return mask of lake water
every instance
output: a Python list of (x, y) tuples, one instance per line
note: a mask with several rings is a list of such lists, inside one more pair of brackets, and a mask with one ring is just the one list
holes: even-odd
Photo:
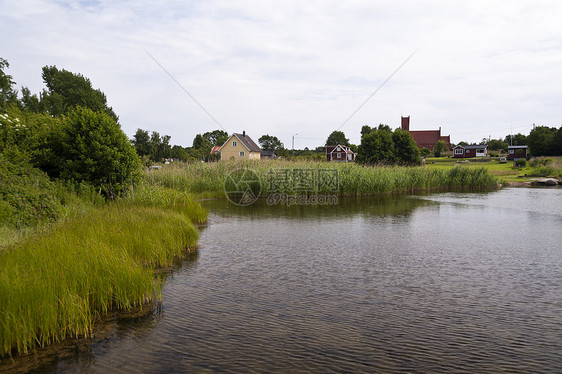
[(353, 200), (341, 198), (337, 206), (268, 206), (263, 200), (248, 207), (236, 207), (225, 200), (205, 202), (211, 212), (208, 226), (201, 231), (199, 252), (183, 262), (167, 278), (161, 302), (131, 316), (116, 315), (105, 325), (106, 331), (94, 339), (70, 341), (46, 353), (20, 359), (3, 369), (26, 371), (32, 369), (50, 372), (121, 373), (140, 372), (163, 373), (211, 373), (288, 372), (292, 373), (431, 372), (556, 372), (562, 368), (562, 189), (508, 188), (489, 193), (448, 193)]

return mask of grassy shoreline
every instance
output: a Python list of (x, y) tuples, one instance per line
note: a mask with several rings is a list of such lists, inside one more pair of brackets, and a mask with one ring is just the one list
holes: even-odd
[(0, 253), (0, 266), (3, 270), (0, 276), (0, 356), (29, 352), (37, 346), (44, 346), (68, 337), (91, 336), (94, 319), (112, 309), (127, 309), (145, 302), (159, 298), (163, 279), (157, 270), (170, 266), (175, 259), (183, 257), (197, 245), (198, 233), (195, 225), (205, 223), (206, 211), (196, 202), (183, 193), (165, 188), (141, 185), (126, 199), (99, 207), (93, 208), (75, 218), (55, 223), (47, 232), (29, 237), (19, 243), (10, 246)]
[(450, 169), (460, 164), (464, 167), (469, 168), (479, 168), (484, 167), (492, 175), (498, 178), (503, 185), (512, 184), (525, 183), (530, 181), (530, 175), (536, 175), (538, 174), (556, 178), (562, 181), (562, 156), (551, 156), (547, 157), (537, 157), (528, 162), (526, 166), (521, 168), (513, 167), (513, 161), (509, 161), (503, 164), (499, 162), (499, 158), (494, 158), (483, 160), (479, 158), (462, 159), (452, 158), (427, 158), (427, 167), (436, 168)]

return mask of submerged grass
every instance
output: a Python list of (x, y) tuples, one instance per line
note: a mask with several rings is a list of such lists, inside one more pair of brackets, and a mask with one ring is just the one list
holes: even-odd
[(162, 278), (155, 275), (154, 269), (171, 265), (173, 260), (186, 254), (186, 249), (196, 247), (198, 233), (192, 222), (201, 223), (205, 221), (206, 213), (202, 207), (181, 192), (141, 185), (127, 199), (101, 207), (93, 208), (76, 219), (66, 220), (54, 225), (48, 232), (31, 237), (0, 252), (0, 348), (0, 356), (17, 352), (28, 352), (38, 344), (43, 346), (70, 336), (90, 336), (95, 317), (115, 307), (125, 309), (160, 297)]
[[(147, 171), (145, 179), (149, 184), (163, 186), (194, 194), (200, 197), (223, 197), (225, 181), (229, 173), (241, 168), (249, 168), (260, 178), (263, 196), (278, 190), (279, 186), (272, 182), (276, 170), (288, 170), (291, 177), (281, 193), (302, 193), (298, 186), (298, 178), (291, 171), (312, 170), (314, 175), (324, 171), (334, 172), (337, 176), (337, 188), (335, 192), (341, 196), (354, 196), (454, 189), (487, 190), (499, 187), (497, 178), (489, 174), (484, 167), (479, 168), (459, 166), (452, 168), (385, 166), (367, 166), (351, 163), (334, 163), (307, 161), (234, 161), (169, 165), (160, 170)], [(318, 194), (324, 192), (315, 184), (305, 193)]]

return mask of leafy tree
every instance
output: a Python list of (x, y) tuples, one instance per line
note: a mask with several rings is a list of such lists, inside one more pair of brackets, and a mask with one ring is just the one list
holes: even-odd
[(10, 104), (14, 104), (18, 102), (17, 97), (17, 91), (12, 87), (16, 83), (12, 80), (12, 76), (5, 73), (4, 70), (9, 68), (9, 64), (7, 60), (0, 58), (0, 109), (4, 109)]
[(222, 130), (213, 130), (215, 131), (203, 133), (205, 134), (201, 135), (208, 140), (212, 146), (221, 145), (222, 145), (228, 140), (229, 136), (227, 132)]
[(171, 149), (171, 157), (175, 159), (180, 159), (178, 160), (186, 161), (188, 157), (188, 155), (186, 149), (183, 147), (178, 145), (174, 145)]
[(168, 135), (163, 135), (162, 138), (158, 132), (152, 131), (150, 140), (151, 150), (151, 158), (153, 161), (160, 162), (164, 159), (170, 157), (171, 153), (171, 147), (169, 141), (171, 137)]
[(212, 149), (213, 145), (209, 139), (200, 134), (197, 134), (193, 141), (193, 148), (196, 149), (204, 149), (206, 152), (208, 149), (209, 153), (211, 149)]
[(341, 131), (333, 131), (328, 137), (326, 142), (326, 146), (331, 145), (349, 145), (349, 139), (346, 138), (344, 133)]
[(21, 101), (23, 108), (24, 108), (31, 112), (38, 113), (42, 113), (47, 112), (47, 109), (45, 103), (39, 99), (37, 95), (33, 95), (27, 87), (22, 87), (22, 97)]
[(431, 152), (428, 148), (424, 147), (420, 150), (420, 152), (423, 157), (427, 157)]
[(358, 153), (357, 160), (360, 162), (369, 164), (384, 163), (392, 163), (395, 161), (394, 150), (394, 143), (392, 137), (392, 133), (388, 131), (383, 130), (379, 131), (374, 131), (362, 137), (360, 146), (358, 148)]
[(381, 130), (385, 131), (392, 132), (392, 131), (391, 127), (385, 124), (382, 124), (382, 123), (378, 125), (377, 130)]
[(553, 136), (551, 145), (551, 149), (552, 155), (562, 156), (562, 125)]
[(139, 158), (127, 137), (113, 117), (106, 113), (93, 111), (87, 108), (78, 108), (70, 111), (64, 122), (63, 121), (59, 139), (53, 139), (57, 169), (50, 172), (66, 180), (86, 181), (92, 184), (107, 196), (112, 197), (119, 195), (137, 178), (140, 164)]
[(25, 87), (22, 101), (27, 109), (35, 111), (45, 110), (51, 115), (56, 116), (70, 113), (75, 108), (79, 106), (84, 108), (88, 108), (95, 112), (103, 112), (107, 114), (117, 122), (118, 118), (112, 108), (107, 105), (107, 99), (105, 94), (101, 90), (93, 88), (89, 79), (80, 74), (73, 73), (64, 69), (60, 70), (53, 66), (45, 66), (42, 70), (42, 77), (47, 88), (38, 96), (30, 94), (29, 90)]
[(362, 137), (372, 132), (374, 130), (368, 125), (363, 125), (361, 129), (361, 137)]
[(193, 141), (192, 151), (190, 154), (190, 156), (200, 160), (205, 160), (209, 159), (209, 156), (213, 145), (209, 139), (200, 134), (197, 134)]
[(141, 156), (151, 156), (152, 152), (152, 148), (150, 140), (150, 136), (148, 132), (139, 128), (133, 137), (132, 143), (135, 147), (138, 155)]
[(501, 139), (493, 139), (486, 142), (490, 150), (500, 150), (507, 149), (508, 145), (506, 142)]
[(509, 145), (517, 146), (524, 145), (528, 145), (527, 136), (524, 135), (520, 133), (519, 133), (515, 135), (507, 135), (505, 139), (505, 143)]
[(258, 142), (263, 150), (272, 151), (276, 151), (279, 149), (284, 147), (283, 143), (275, 136), (271, 136), (267, 134), (262, 136), (258, 139)]
[(420, 151), (418, 146), (409, 132), (401, 129), (397, 129), (392, 133), (392, 138), (394, 145), (394, 150), (395, 160), (400, 163), (413, 165), (417, 165), (421, 163), (420, 156)]
[(439, 140), (434, 147), (434, 153), (435, 157), (441, 157), (443, 152), (446, 151), (446, 144), (443, 140)]
[(527, 138), (529, 149), (531, 154), (535, 156), (542, 156), (553, 155), (553, 143), (554, 136), (557, 131), (555, 127), (551, 128), (544, 126), (535, 126)]

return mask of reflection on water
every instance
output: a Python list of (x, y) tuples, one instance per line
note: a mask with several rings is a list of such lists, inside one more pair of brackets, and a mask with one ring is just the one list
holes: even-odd
[(222, 201), (205, 202), (212, 212), (209, 225), (201, 232), (199, 256), (173, 272), (166, 282), (162, 303), (139, 322), (131, 322), (82, 353), (46, 360), (42, 368), (62, 372), (299, 372), (553, 372), (562, 366), (562, 285), (561, 223), (562, 189), (508, 189), (486, 194), (446, 194), (378, 199), (343, 200), (335, 207), (271, 207), (263, 202), (243, 209)]

